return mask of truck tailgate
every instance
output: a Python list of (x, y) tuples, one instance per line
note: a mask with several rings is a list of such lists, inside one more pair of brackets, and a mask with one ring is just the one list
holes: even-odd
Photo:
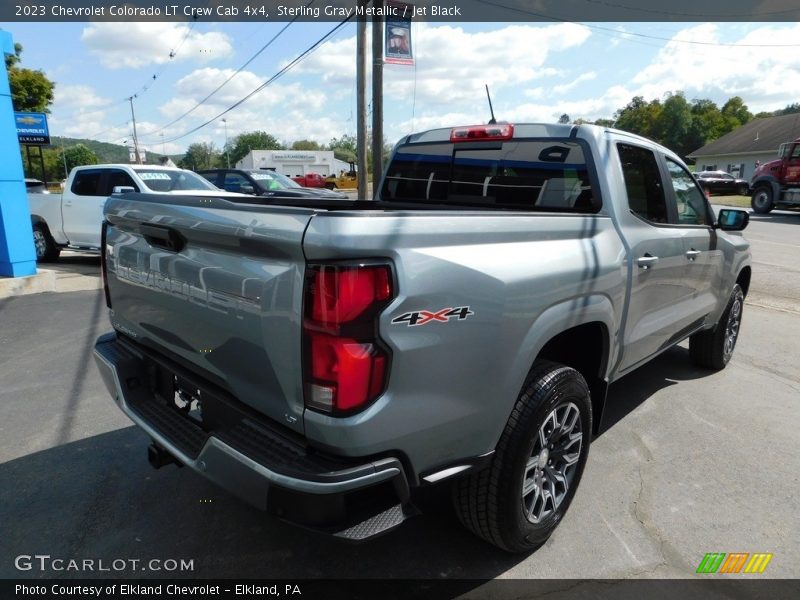
[(136, 200), (113, 197), (106, 203), (106, 262), (113, 327), (120, 333), (192, 369), (205, 374), (245, 404), (302, 434), (303, 430), (303, 402), (301, 362), (301, 320), (304, 267), (302, 240), (305, 228), (314, 213), (312, 209), (242, 205), (215, 198), (172, 198), (165, 200), (137, 195)]

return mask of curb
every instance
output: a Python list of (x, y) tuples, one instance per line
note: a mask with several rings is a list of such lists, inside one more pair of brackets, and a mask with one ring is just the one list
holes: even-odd
[(0, 298), (6, 298), (14, 296), (56, 291), (56, 275), (55, 271), (43, 269), (39, 269), (36, 275), (12, 278), (0, 277)]

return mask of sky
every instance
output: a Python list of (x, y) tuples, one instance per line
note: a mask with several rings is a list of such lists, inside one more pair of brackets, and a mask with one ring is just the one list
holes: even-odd
[[(555, 122), (565, 112), (572, 120), (609, 118), (638, 94), (648, 101), (682, 89), (687, 99), (708, 98), (721, 105), (734, 94), (742, 97), (751, 112), (772, 111), (800, 100), (800, 23), (434, 23), (416, 22), (411, 26), (416, 66), (386, 65), (384, 69), (384, 133), (390, 143), (413, 131), (486, 122), (490, 117), (483, 84), (489, 84), (496, 118), (511, 122)], [(211, 142), (220, 150), (228, 139), (247, 131), (264, 130), (286, 144), (305, 138), (327, 144), (331, 138), (356, 134), (355, 23), (347, 23), (313, 53), (274, 82), (225, 115), (220, 114), (257, 88), (337, 25), (333, 23), (294, 23), (278, 35), (288, 23), (86, 23), (0, 23), (24, 47), (21, 66), (41, 70), (57, 84), (49, 121), (51, 136), (87, 138), (119, 144), (132, 141), (131, 108), (127, 98), (132, 96), (140, 145), (155, 153), (180, 154), (192, 142)], [(235, 73), (235, 77), (199, 106), (195, 106)]]

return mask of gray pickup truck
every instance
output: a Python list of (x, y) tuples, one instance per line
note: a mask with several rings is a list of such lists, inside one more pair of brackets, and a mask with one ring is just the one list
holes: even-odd
[(475, 534), (507, 551), (528, 551), (543, 543), (562, 519), (579, 484), (592, 437), (601, 424), (608, 385), (687, 337), (691, 360), (704, 368), (723, 369), (734, 351), (751, 274), (749, 245), (739, 232), (748, 224), (747, 212), (723, 209), (716, 218), (697, 182), (674, 153), (638, 136), (594, 126), (497, 124), (434, 130), (405, 137), (397, 145), (373, 201), (281, 200), (274, 205), (254, 205), (239, 197), (170, 197), (142, 194), (113, 197), (106, 203), (102, 254), (106, 298), (114, 331), (97, 339), (95, 357), (106, 386), (122, 410), (153, 439), (147, 451), (152, 465), (183, 464), (279, 518), (356, 541), (389, 531), (415, 512), (413, 500), (423, 487), (447, 482), (460, 520)]

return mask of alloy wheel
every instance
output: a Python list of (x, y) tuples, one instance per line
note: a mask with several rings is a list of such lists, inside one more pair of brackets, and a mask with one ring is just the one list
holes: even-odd
[(540, 427), (530, 456), (527, 462), (523, 476), (522, 495), (523, 511), (529, 521), (536, 525), (556, 512), (566, 496), (574, 478), (581, 452), (583, 435), (580, 410), (573, 402), (560, 404), (549, 413)]

